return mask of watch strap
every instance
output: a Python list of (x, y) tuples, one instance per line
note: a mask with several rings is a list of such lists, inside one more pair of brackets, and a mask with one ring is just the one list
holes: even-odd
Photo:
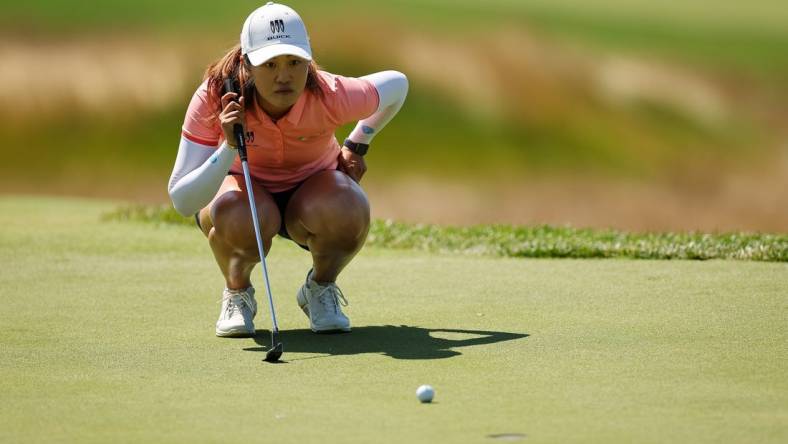
[(367, 154), (369, 148), (369, 144), (357, 143), (353, 142), (349, 139), (345, 139), (343, 145), (349, 149), (356, 154), (363, 156)]

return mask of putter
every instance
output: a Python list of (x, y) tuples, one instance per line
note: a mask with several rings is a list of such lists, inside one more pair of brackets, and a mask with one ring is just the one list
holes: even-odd
[[(250, 175), (247, 159), (247, 154), (242, 124), (235, 124), (233, 128), (234, 136), (236, 140), (239, 155), (242, 165), (247, 192), (249, 199), (252, 217), (263, 274), (272, 320), (271, 343), (271, 347), (266, 354), (265, 361), (273, 363), (279, 361), (283, 353), (283, 346), (281, 342), (277, 342), (277, 337), (279, 332), (268, 275), (260, 229)], [(224, 82), (225, 92), (233, 92), (237, 93), (232, 79), (228, 78)]]

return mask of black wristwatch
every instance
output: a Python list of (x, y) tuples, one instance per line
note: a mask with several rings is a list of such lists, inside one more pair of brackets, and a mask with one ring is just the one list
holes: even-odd
[(353, 142), (349, 139), (345, 139), (343, 145), (352, 151), (352, 152), (361, 156), (364, 156), (367, 152), (369, 148), (368, 144), (357, 143)]

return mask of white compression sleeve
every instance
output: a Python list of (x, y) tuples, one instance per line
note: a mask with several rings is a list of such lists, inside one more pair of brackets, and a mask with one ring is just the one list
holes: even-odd
[(359, 121), (355, 128), (348, 137), (351, 141), (358, 143), (369, 144), (377, 133), (395, 116), (404, 103), (408, 90), (408, 79), (403, 73), (396, 71), (389, 70), (368, 75), (360, 78), (371, 81), (377, 89), (379, 97), (379, 105), (377, 111), (366, 119)]
[(182, 135), (174, 168), (169, 182), (168, 191), (174, 207), (181, 215), (191, 216), (208, 204), (215, 195), (232, 164), (236, 156), (236, 150), (228, 147), (225, 142), (218, 150), (214, 147), (198, 144), (186, 139)]

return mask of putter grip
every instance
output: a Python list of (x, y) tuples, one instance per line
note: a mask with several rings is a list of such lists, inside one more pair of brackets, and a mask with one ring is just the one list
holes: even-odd
[[(234, 138), (235, 137), (240, 159), (243, 161), (247, 161), (247, 155), (242, 125), (236, 123), (233, 127)], [(229, 92), (238, 93), (235, 88), (233, 79), (228, 77), (224, 79), (224, 85), (225, 93)]]

